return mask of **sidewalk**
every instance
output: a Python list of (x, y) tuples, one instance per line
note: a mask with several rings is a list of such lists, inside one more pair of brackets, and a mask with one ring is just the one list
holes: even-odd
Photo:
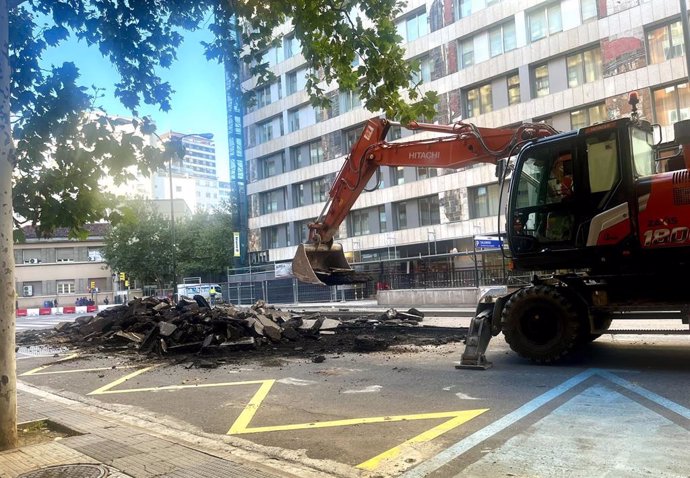
[[(15, 478), (25, 473), (56, 465), (95, 464), (107, 470), (107, 474), (68, 474), (66, 469), (40, 475), (44, 477), (83, 476), (133, 477), (140, 478), (158, 477), (183, 478), (226, 478), (318, 477), (335, 476), (317, 470), (316, 466), (309, 467), (309, 459), (297, 461), (282, 460), (278, 451), (273, 457), (248, 449), (231, 446), (232, 437), (200, 436), (172, 428), (167, 424), (114, 411), (62, 397), (24, 383), (18, 382), (19, 423), (47, 419), (80, 434), (53, 441), (0, 452), (0, 478)], [(73, 468), (73, 472), (81, 471)]]

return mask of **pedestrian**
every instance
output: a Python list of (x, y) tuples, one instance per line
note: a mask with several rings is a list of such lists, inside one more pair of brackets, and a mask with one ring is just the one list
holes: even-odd
[(213, 286), (212, 285), (209, 292), (211, 305), (214, 305), (215, 303), (215, 298), (217, 293), (215, 287)]
[(58, 307), (58, 298), (56, 297), (53, 302), (54, 303), (54, 307)]
[(108, 305), (109, 303), (108, 297), (105, 297), (104, 302), (105, 305)]

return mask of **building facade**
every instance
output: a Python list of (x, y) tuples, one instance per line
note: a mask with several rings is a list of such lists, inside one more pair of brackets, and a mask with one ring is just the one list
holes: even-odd
[(86, 225), (89, 235), (86, 240), (77, 240), (69, 239), (67, 229), (61, 228), (56, 230), (52, 238), (38, 238), (31, 227), (24, 227), (26, 242), (14, 244), (17, 308), (43, 307), (46, 301), (57, 301), (60, 306), (74, 305), (76, 299), (85, 297), (99, 304), (107, 297), (109, 302), (113, 303), (118, 283), (117, 279), (103, 260), (102, 252), (104, 244), (103, 239), (110, 225), (103, 223)]
[[(421, 89), (438, 91), (440, 99), (435, 120), (443, 125), (460, 119), (485, 127), (514, 126), (524, 122), (546, 122), (563, 132), (629, 114), (628, 93), (638, 91), (642, 116), (661, 125), (664, 140), (672, 139), (672, 122), (690, 117), (690, 105), (678, 0), (410, 0), (396, 22), (409, 58), (419, 61), (418, 79), (423, 81)], [(248, 185), (248, 244), (250, 252), (266, 252), (272, 262), (292, 259), (297, 245), (307, 239), (307, 223), (314, 220), (323, 208), (331, 184), (366, 120), (376, 115), (362, 108), (356, 93), (330, 90), (331, 108), (314, 109), (304, 89), (308, 67), (287, 23), (279, 33), (283, 34), (282, 45), (271, 48), (264, 55), (276, 77), (275, 83), (256, 90), (257, 105), (245, 114), (244, 121)], [(499, 233), (499, 190), (493, 166), (479, 165), (460, 170), (423, 168), (384, 168), (377, 183), (369, 184), (340, 228), (338, 239), (355, 260), (374, 260), (390, 256), (404, 257), (471, 249), (474, 235)], [(404, 141), (411, 133), (393, 127), (389, 141)], [(254, 88), (254, 80), (245, 77), (245, 88)], [(417, 133), (415, 139), (426, 137), (427, 133)]]
[[(189, 207), (193, 212), (200, 210), (211, 210), (219, 205), (219, 190), (216, 166), (215, 145), (213, 140), (195, 135), (187, 135), (173, 131), (161, 134), (161, 141), (180, 141), (185, 148), (185, 156), (178, 162), (173, 162), (171, 170), (173, 186), (172, 197), (184, 199)], [(155, 174), (153, 178), (153, 193), (155, 199), (171, 199), (169, 171), (161, 172)]]

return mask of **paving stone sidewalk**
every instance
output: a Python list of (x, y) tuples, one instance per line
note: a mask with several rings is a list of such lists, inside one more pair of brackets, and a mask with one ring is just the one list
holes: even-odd
[[(144, 429), (116, 420), (109, 416), (101, 416), (90, 407), (65, 399), (50, 399), (49, 394), (38, 395), (21, 386), (18, 395), (18, 417), (20, 423), (38, 420), (49, 420), (80, 433), (59, 440), (19, 448), (0, 453), (0, 478), (15, 478), (25, 473), (56, 465), (79, 464), (102, 464), (108, 471), (107, 477), (127, 477), (144, 478), (155, 477), (196, 478), (209, 477), (248, 478), (297, 477), (284, 468), (278, 469), (280, 462), (272, 459), (274, 468), (259, 462), (242, 462), (228, 457), (216, 450), (205, 450), (195, 445), (168, 437), (162, 438), (151, 433)], [(53, 474), (46, 476), (60, 476)]]

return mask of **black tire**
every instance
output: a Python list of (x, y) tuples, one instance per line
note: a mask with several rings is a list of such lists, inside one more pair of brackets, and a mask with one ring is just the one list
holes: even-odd
[(509, 298), (502, 313), (503, 332), (506, 340), (512, 350), (522, 357), (527, 358), (535, 362), (544, 364), (554, 362), (568, 353), (578, 342), (580, 327), (580, 321), (572, 301), (559, 292), (556, 288), (548, 286), (534, 286), (521, 289)]

